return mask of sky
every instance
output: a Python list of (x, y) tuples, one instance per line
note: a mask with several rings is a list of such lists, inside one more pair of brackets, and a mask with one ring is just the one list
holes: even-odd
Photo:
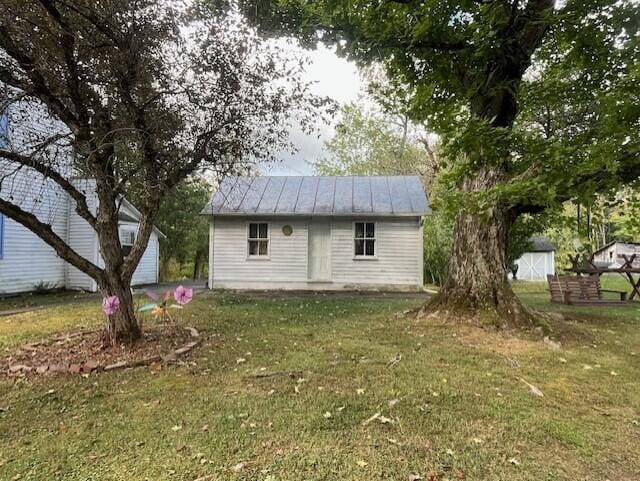
[[(328, 96), (341, 105), (357, 100), (359, 95), (365, 93), (365, 85), (355, 65), (336, 55), (332, 49), (319, 45), (317, 49), (306, 53), (312, 62), (306, 69), (306, 79), (315, 82), (312, 89), (313, 93), (323, 96)], [(332, 125), (318, 124), (318, 133), (308, 136), (295, 127), (291, 133), (291, 139), (299, 151), (295, 154), (282, 153), (280, 162), (262, 166), (261, 171), (267, 175), (313, 175), (312, 167), (306, 161), (316, 160), (325, 156), (324, 142), (332, 136), (335, 123), (335, 118)]]

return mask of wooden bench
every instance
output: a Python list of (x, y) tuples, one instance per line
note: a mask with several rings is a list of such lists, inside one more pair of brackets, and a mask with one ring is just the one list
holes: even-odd
[[(596, 275), (582, 276), (566, 276), (548, 275), (547, 277), (551, 298), (551, 302), (567, 304), (608, 304), (613, 305), (627, 302), (627, 293), (622, 291), (602, 289), (600, 281), (600, 276)], [(602, 297), (604, 292), (611, 292), (619, 295), (619, 299), (610, 299)]]

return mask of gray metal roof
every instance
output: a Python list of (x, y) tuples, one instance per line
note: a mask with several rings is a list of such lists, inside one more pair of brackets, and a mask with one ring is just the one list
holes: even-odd
[(548, 252), (555, 251), (556, 249), (549, 239), (543, 236), (532, 236), (530, 240), (532, 246), (529, 252)]
[(330, 215), (334, 216), (373, 215), (419, 216), (429, 214), (431, 210), (420, 178), (416, 176), (351, 176), (341, 177), (287, 176), (259, 177), (229, 177), (223, 180), (219, 188), (201, 213), (207, 215)]

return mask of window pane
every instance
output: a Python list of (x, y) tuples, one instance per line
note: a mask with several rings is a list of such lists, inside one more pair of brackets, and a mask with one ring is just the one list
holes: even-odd
[(258, 241), (249, 241), (249, 255), (258, 255)]
[(259, 238), (261, 238), (265, 239), (269, 236), (267, 234), (268, 224), (266, 223), (260, 223), (259, 226)]
[(355, 237), (358, 238), (363, 238), (364, 236), (364, 223), (359, 222), (355, 224)]
[(258, 229), (258, 225), (254, 223), (250, 223), (249, 226), (249, 238), (257, 238)]
[(365, 242), (364, 240), (366, 247), (366, 254), (367, 256), (371, 256), (375, 255), (374, 248), (375, 241), (373, 240), (366, 240)]
[(264, 256), (268, 255), (268, 241), (259, 241), (259, 255), (264, 255)]
[(375, 237), (375, 224), (373, 223), (366, 223), (366, 237), (371, 238)]
[(360, 240), (356, 240), (355, 243), (355, 255), (364, 255), (364, 242), (366, 241)]

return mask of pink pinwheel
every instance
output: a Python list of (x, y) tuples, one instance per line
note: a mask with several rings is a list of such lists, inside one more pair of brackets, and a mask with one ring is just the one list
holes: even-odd
[(111, 296), (103, 298), (102, 308), (103, 312), (108, 316), (115, 314), (119, 310), (120, 304), (119, 298), (116, 296)]
[(186, 288), (180, 284), (175, 290), (174, 294), (174, 298), (178, 304), (182, 305), (186, 305), (192, 300), (193, 296), (193, 288)]

